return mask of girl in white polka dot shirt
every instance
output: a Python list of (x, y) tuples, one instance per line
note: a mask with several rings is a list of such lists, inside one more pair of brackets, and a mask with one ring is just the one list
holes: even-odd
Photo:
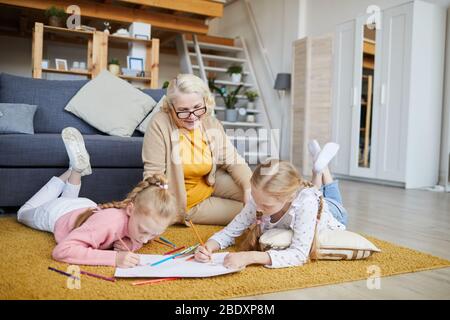
[[(312, 183), (302, 180), (298, 172), (292, 164), (286, 161), (270, 160), (257, 166), (251, 178), (251, 198), (239, 214), (222, 230), (213, 235), (204, 245), (199, 247), (195, 255), (196, 260), (202, 262), (210, 261), (212, 252), (231, 246), (238, 237), (237, 245), (239, 252), (230, 253), (225, 257), (224, 266), (231, 268), (242, 268), (251, 264), (261, 264), (271, 268), (277, 268), (299, 266), (305, 263), (310, 259), (314, 259), (318, 246), (317, 242), (318, 234), (325, 230), (345, 230), (347, 222), (347, 213), (343, 206), (337, 182), (333, 180), (328, 169), (328, 164), (340, 148), (336, 143), (327, 143), (321, 151), (318, 141), (313, 140), (309, 145), (309, 149), (314, 161)], [(282, 250), (271, 249), (265, 252), (259, 242), (259, 238), (264, 232), (273, 228), (293, 230), (293, 234), (290, 246)]]

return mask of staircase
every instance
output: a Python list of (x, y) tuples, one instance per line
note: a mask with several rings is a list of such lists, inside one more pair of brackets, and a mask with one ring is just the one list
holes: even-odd
[[(239, 153), (251, 167), (270, 157), (278, 157), (278, 135), (271, 130), (272, 126), (266, 112), (266, 107), (261, 92), (258, 87), (253, 69), (244, 40), (240, 37), (233, 39), (203, 36), (180, 34), (175, 41), (180, 60), (181, 72), (195, 74), (206, 82), (214, 77), (216, 87), (225, 87), (229, 92), (242, 84), (242, 89), (237, 96), (238, 100), (236, 106), (242, 113), (238, 116), (238, 120), (233, 122), (225, 120), (225, 105), (220, 95), (213, 92), (216, 99), (215, 116), (221, 121), (227, 134)], [(233, 83), (226, 71), (230, 65), (241, 65), (243, 69), (243, 76), (240, 83)], [(260, 97), (256, 99), (254, 109), (246, 109), (247, 99), (243, 92), (247, 90), (256, 91)], [(254, 121), (249, 120), (248, 115), (253, 116)]]

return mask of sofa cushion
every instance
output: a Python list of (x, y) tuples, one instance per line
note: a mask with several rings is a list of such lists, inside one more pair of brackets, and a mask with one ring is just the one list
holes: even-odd
[(166, 90), (164, 89), (142, 89), (142, 91), (151, 97), (157, 102), (159, 102), (164, 95), (166, 94)]
[(115, 136), (126, 137), (130, 137), (141, 122), (157, 103), (152, 97), (137, 89), (127, 82), (114, 75), (106, 70), (102, 70), (99, 75), (84, 86), (79, 91), (69, 102), (65, 108), (65, 110), (69, 111), (104, 133)]
[(34, 117), (37, 107), (34, 105), (22, 104), (4, 103), (0, 103), (0, 133), (13, 133), (34, 134), (34, 130), (33, 121)]
[(23, 103), (37, 106), (37, 109), (34, 120), (34, 127), (35, 133), (60, 133), (63, 128), (70, 126), (77, 128), (83, 133), (88, 134), (96, 134), (100, 132), (74, 115), (64, 110), (65, 107), (70, 100), (78, 91), (83, 86), (89, 81), (87, 80), (55, 80), (35, 79), (0, 73), (0, 102), (5, 103)]
[[(0, 135), (0, 167), (32, 167), (36, 168), (43, 167), (68, 167), (69, 160), (62, 140), (60, 134), (36, 134), (32, 135), (10, 134)], [(86, 148), (89, 153), (92, 167), (115, 168), (142, 168), (143, 166), (141, 157), (143, 137), (126, 137), (128, 138), (99, 135), (83, 135), (85, 142)]]

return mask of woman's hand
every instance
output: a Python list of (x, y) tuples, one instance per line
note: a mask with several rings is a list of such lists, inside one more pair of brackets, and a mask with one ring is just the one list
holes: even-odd
[(115, 251), (129, 251), (128, 247), (129, 248), (132, 250), (133, 244), (131, 240), (131, 239), (127, 238), (123, 238), (122, 241), (126, 244), (128, 248), (125, 247), (120, 240), (118, 240), (113, 243), (113, 247)]
[(252, 263), (252, 261), (248, 258), (251, 257), (251, 252), (237, 252), (235, 253), (230, 253), (225, 256), (223, 265), (227, 268), (232, 269), (242, 269), (246, 267), (248, 265)]
[(140, 261), (140, 256), (137, 254), (130, 252), (126, 251), (128, 252), (119, 251), (116, 255), (116, 266), (120, 268), (130, 268), (139, 265)]
[(204, 246), (200, 246), (196, 249), (195, 256), (195, 260), (199, 262), (207, 262), (211, 261), (212, 257), (212, 253), (220, 248), (220, 246), (216, 241), (212, 240), (208, 240), (205, 244)]

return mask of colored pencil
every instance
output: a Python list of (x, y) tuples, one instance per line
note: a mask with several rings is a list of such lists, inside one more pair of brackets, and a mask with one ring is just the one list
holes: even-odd
[(177, 248), (173, 250), (167, 252), (162, 255), (166, 255), (174, 253), (185, 248), (185, 246), (184, 246)]
[(192, 255), (191, 257), (185, 260), (186, 261), (190, 261), (194, 259), (195, 257), (195, 255)]
[(168, 244), (169, 244), (175, 248), (176, 248), (176, 245), (167, 239), (161, 236), (160, 235), (159, 239), (164, 242)]
[(129, 248), (121, 238), (122, 237), (118, 237), (117, 232), (116, 235), (119, 239), (119, 240), (124, 247), (129, 251), (127, 252), (132, 252)]
[(155, 266), (164, 262), (172, 259), (176, 257), (177, 256), (185, 254), (182, 251), (181, 253), (175, 254), (168, 257), (160, 260), (149, 265), (151, 266)]
[(187, 256), (199, 246), (199, 244), (197, 244), (195, 245), (190, 247), (185, 250), (182, 251), (183, 255), (175, 257), (175, 259), (180, 258), (185, 258)]
[(66, 276), (73, 278), (77, 280), (79, 280), (81, 279), (73, 275), (57, 269), (50, 267), (48, 267), (48, 270), (50, 270)]
[(80, 273), (86, 275), (100, 279), (112, 282), (116, 282), (116, 279), (113, 277), (107, 277), (92, 273), (85, 271), (80, 271)]
[(171, 248), (172, 248), (174, 247), (164, 242), (160, 241), (156, 239), (154, 239), (152, 240), (160, 244), (167, 246)]
[(155, 279), (142, 281), (134, 282), (132, 284), (133, 286), (149, 284), (155, 284), (166, 281), (177, 280), (181, 278), (173, 277), (169, 277), (171, 278), (167, 278)]
[(196, 228), (191, 220), (189, 220), (189, 222), (196, 235), (202, 246), (204, 246), (204, 243), (201, 238)]

